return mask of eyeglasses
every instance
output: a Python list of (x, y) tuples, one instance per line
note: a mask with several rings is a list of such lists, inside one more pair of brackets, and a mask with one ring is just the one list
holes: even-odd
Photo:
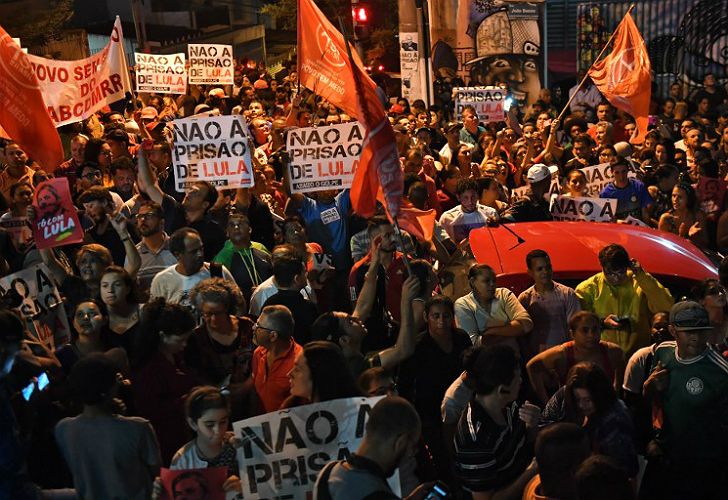
[(83, 175), (81, 177), (87, 180), (91, 180), (102, 177), (102, 173), (100, 171), (96, 171), (94, 172), (90, 172)]
[(270, 329), (272, 328), (265, 327), (259, 324), (259, 322), (256, 322), (253, 326), (253, 330), (256, 331), (254, 330), (260, 329), (268, 331), (275, 331), (275, 329)]
[(136, 214), (135, 217), (136, 220), (140, 220), (144, 221), (147, 220), (154, 218), (159, 218), (160, 216), (159, 214), (150, 212), (148, 213), (140, 214)]
[(201, 313), (201, 316), (206, 320), (208, 320), (214, 317), (220, 317), (228, 315), (228, 311), (217, 311), (213, 312), (205, 312)]
[(725, 288), (719, 287), (713, 287), (705, 291), (706, 296), (707, 295), (718, 295), (725, 294), (726, 292)]

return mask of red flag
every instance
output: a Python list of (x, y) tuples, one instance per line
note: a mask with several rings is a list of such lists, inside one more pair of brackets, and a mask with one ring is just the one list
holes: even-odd
[(64, 152), (59, 135), (49, 115), (39, 88), (38, 82), (27, 56), (4, 29), (0, 26), (0, 127), (29, 154), (29, 156), (48, 172), (53, 172), (64, 159)]
[(374, 214), (378, 190), (382, 189), (389, 218), (397, 217), (403, 190), (403, 176), (396, 147), (394, 133), (376, 91), (376, 85), (366, 73), (358, 56), (347, 57), (347, 45), (342, 34), (336, 30), (311, 0), (298, 0), (298, 74), (302, 84), (360, 121), (367, 131), (362, 148), (361, 158), (351, 188), (351, 199), (354, 210), (366, 218)]
[(403, 201), (400, 207), (399, 215), (397, 216), (397, 220), (402, 229), (406, 231), (410, 234), (423, 241), (431, 241), (433, 236), (434, 228), (436, 217), (436, 212), (433, 208), (425, 211), (413, 207), (411, 203), (407, 201)]
[(637, 142), (643, 140), (647, 132), (649, 109), (651, 93), (651, 67), (644, 41), (630, 13), (628, 12), (615, 31), (612, 52), (603, 59), (595, 62), (589, 70), (589, 74), (597, 88), (609, 101), (615, 107), (626, 112), (635, 118), (638, 130)]

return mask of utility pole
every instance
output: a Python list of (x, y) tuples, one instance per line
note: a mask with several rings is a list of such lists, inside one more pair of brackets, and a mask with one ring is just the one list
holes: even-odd
[(132, 13), (135, 29), (135, 35), (137, 40), (138, 48), (141, 52), (146, 52), (148, 48), (143, 10), (140, 7), (140, 0), (130, 0), (131, 2)]

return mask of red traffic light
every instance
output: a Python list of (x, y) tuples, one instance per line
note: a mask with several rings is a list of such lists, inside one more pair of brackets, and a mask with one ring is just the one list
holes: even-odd
[(364, 23), (368, 21), (368, 15), (367, 8), (361, 6), (357, 6), (352, 9), (352, 16), (354, 21), (360, 23)]

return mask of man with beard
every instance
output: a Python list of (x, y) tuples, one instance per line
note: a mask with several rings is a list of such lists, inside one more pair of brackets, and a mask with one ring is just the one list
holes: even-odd
[[(82, 193), (94, 186), (103, 187), (103, 173), (99, 165), (94, 162), (85, 162), (76, 170), (76, 193)], [(109, 192), (112, 199), (112, 206), (115, 212), (121, 208), (125, 203), (117, 193)], [(76, 200), (76, 207), (81, 204)]]
[(169, 240), (169, 250), (175, 256), (177, 263), (156, 274), (151, 283), (150, 294), (151, 298), (162, 297), (169, 303), (176, 303), (187, 306), (191, 306), (189, 295), (192, 288), (200, 281), (213, 277), (220, 277), (234, 281), (233, 277), (223, 265), (212, 265), (205, 261), (205, 252), (203, 242), (199, 232), (189, 227), (185, 227), (175, 231)]
[(80, 195), (79, 201), (84, 207), (86, 216), (93, 222), (93, 226), (85, 231), (85, 243), (97, 243), (107, 248), (111, 253), (114, 264), (123, 266), (126, 259), (138, 261), (139, 255), (127, 228), (127, 220), (121, 213), (111, 217), (114, 211), (112, 199), (108, 189), (98, 186), (93, 186)]
[(476, 228), (485, 226), (489, 221), (497, 220), (498, 215), (495, 209), (482, 205), (478, 202), (481, 192), (475, 179), (462, 179), (457, 183), (456, 193), (457, 199), (461, 204), (442, 214), (439, 221), (440, 224), (453, 242), (458, 243), (468, 237), (470, 231)]
[(245, 214), (234, 213), (229, 216), (227, 226), (227, 234), (228, 238), (222, 249), (215, 257), (213, 262), (222, 264), (231, 272), (248, 304), (253, 290), (272, 275), (272, 268), (271, 259), (265, 247), (260, 243), (251, 241), (251, 231), (249, 219)]
[(134, 194), (134, 188), (136, 181), (136, 170), (134, 164), (130, 158), (122, 157), (112, 161), (111, 166), (111, 171), (113, 186), (110, 188), (110, 192), (114, 192), (120, 196), (124, 202), (128, 201)]
[(148, 294), (154, 276), (163, 270), (175, 264), (177, 260), (169, 249), (169, 238), (164, 230), (164, 218), (161, 206), (153, 201), (143, 201), (135, 217), (137, 228), (141, 236), (141, 240), (136, 246), (141, 259), (141, 264), (137, 276), (137, 281), (139, 289), (144, 295)]
[[(390, 396), (382, 399), (373, 407), (366, 424), (365, 435), (358, 449), (346, 459), (330, 462), (320, 472), (316, 482), (313, 494), (314, 499), (342, 500), (356, 498), (397, 499), (386, 481), (405, 457), (413, 455), (421, 433), (420, 419), (414, 407), (406, 400), (397, 396)], [(420, 485), (408, 498), (423, 498), (426, 493), (422, 490), (432, 484)]]
[(63, 215), (66, 211), (62, 205), (61, 198), (54, 186), (47, 184), (39, 189), (36, 196), (38, 206), (40, 210), (39, 219), (51, 219), (58, 215)]

